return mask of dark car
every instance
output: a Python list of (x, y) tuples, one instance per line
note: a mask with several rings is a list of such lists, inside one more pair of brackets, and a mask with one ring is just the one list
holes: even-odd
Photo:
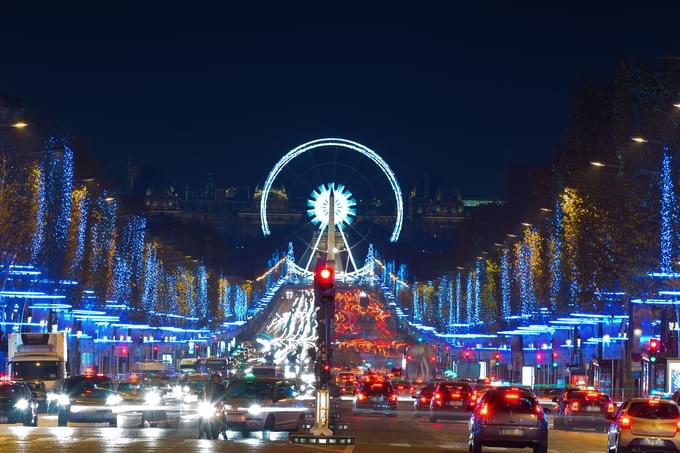
[(0, 423), (21, 423), (27, 426), (37, 426), (37, 405), (29, 387), (24, 382), (0, 381)]
[(47, 398), (47, 392), (44, 383), (41, 381), (22, 381), (28, 386), (31, 391), (34, 400), (37, 406), (38, 413), (43, 413), (47, 412), (48, 407)]
[(435, 388), (435, 384), (428, 384), (415, 394), (414, 409), (416, 416), (423, 415), (429, 415), (430, 409), (430, 405), (433, 393)]
[(607, 394), (595, 391), (580, 391), (576, 392), (572, 392), (567, 398), (563, 399), (563, 403), (558, 406), (554, 415), (554, 425), (555, 429), (561, 429), (570, 430), (575, 428), (584, 429), (589, 429), (606, 432), (610, 424), (610, 420), (607, 417), (615, 413), (616, 409), (616, 405), (612, 402)]
[(485, 392), (470, 419), (469, 442), (469, 448), (472, 453), (481, 453), (483, 446), (519, 448), (533, 447), (534, 453), (546, 453), (548, 445), (548, 423), (540, 405), (532, 393), (518, 388), (498, 388)]
[(112, 382), (109, 378), (101, 374), (93, 375), (75, 376), (65, 379), (59, 399), (58, 426), (67, 426), (67, 422), (88, 422), (107, 423), (111, 426), (117, 426), (117, 414), (114, 409), (124, 401), (121, 395), (114, 391)]
[(430, 405), (430, 421), (435, 422), (442, 419), (449, 420), (468, 420), (477, 402), (477, 395), (471, 383), (466, 381), (455, 381), (451, 382), (442, 382), (438, 383), (434, 390)]
[(381, 380), (372, 380), (374, 381), (361, 383), (355, 396), (353, 409), (354, 415), (359, 415), (363, 413), (382, 413), (388, 415), (396, 415), (397, 404), (398, 396), (389, 381)]

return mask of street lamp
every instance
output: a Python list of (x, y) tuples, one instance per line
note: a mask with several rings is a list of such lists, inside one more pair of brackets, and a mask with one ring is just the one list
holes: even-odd
[(604, 167), (607, 165), (603, 163), (598, 161), (592, 161), (591, 160), (590, 165), (597, 167)]
[(647, 143), (648, 141), (648, 140), (642, 137), (636, 136), (637, 137), (632, 137), (631, 140), (638, 143)]
[(12, 124), (11, 125), (12, 128), (21, 129), (26, 128), (29, 124), (23, 121), (18, 121)]

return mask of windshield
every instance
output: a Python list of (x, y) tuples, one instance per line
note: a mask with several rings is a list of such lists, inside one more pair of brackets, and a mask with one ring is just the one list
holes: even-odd
[(628, 416), (649, 419), (674, 419), (680, 417), (680, 414), (676, 405), (663, 403), (655, 404), (650, 404), (646, 402), (633, 402), (626, 412)]
[(263, 400), (266, 399), (273, 399), (273, 390), (274, 386), (273, 383), (265, 382), (258, 382), (238, 381), (230, 384), (226, 391), (226, 398), (239, 398)]
[(370, 396), (371, 395), (386, 395), (390, 394), (392, 390), (389, 384), (385, 383), (376, 383), (368, 384), (368, 383), (363, 385), (363, 392)]
[(25, 396), (23, 389), (17, 385), (0, 385), (0, 398), (6, 398), (17, 399)]
[(67, 381), (65, 384), (66, 393), (73, 395), (81, 395), (91, 397), (104, 397), (110, 394), (112, 387), (111, 380), (75, 380)]
[(39, 378), (37, 379), (55, 380), (58, 378), (59, 368), (59, 362), (45, 362), (38, 361), (34, 362), (13, 362), (13, 378), (29, 380)]

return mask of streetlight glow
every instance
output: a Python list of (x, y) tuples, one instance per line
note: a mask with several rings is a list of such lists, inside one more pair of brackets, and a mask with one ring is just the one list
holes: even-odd
[(637, 136), (639, 137), (632, 137), (631, 140), (638, 143), (646, 143), (649, 141), (642, 137)]
[(23, 121), (17, 121), (11, 125), (11, 127), (19, 129), (26, 128), (28, 125), (29, 124)]
[(589, 163), (593, 166), (598, 167), (604, 167), (607, 166), (603, 163), (598, 161), (592, 161)]
[(680, 103), (675, 103), (674, 102), (673, 107), (678, 108), (680, 109)]

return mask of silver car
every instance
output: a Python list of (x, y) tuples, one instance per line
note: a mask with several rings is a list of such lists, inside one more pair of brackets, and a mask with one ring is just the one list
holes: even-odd
[(232, 380), (226, 390), (223, 403), (226, 426), (228, 430), (244, 431), (281, 430), (299, 430), (309, 408), (305, 407), (302, 401), (296, 399), (297, 394), (293, 382), (272, 378), (260, 378)]
[(469, 448), (471, 453), (480, 453), (483, 446), (522, 448), (528, 447), (533, 448), (534, 453), (546, 453), (548, 445), (548, 424), (542, 409), (534, 394), (526, 390), (515, 387), (504, 387), (496, 389), (487, 390), (483, 395), (470, 419), (469, 442)]

